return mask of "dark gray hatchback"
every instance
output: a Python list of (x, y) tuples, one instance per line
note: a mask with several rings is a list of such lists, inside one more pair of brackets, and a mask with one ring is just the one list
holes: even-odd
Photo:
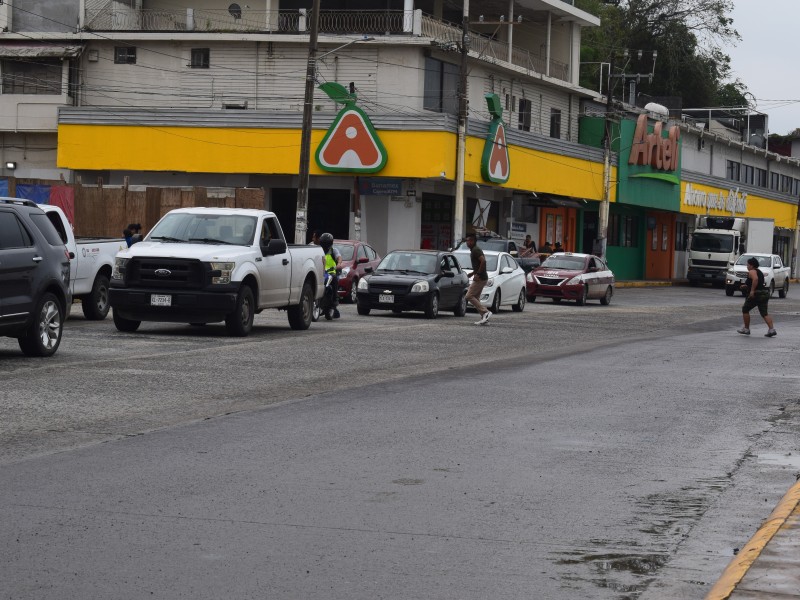
[(49, 356), (55, 353), (60, 344), (65, 314), (71, 303), (69, 288), (70, 266), (70, 256), (62, 240), (45, 213), (34, 202), (12, 198), (0, 198), (0, 335), (17, 338), (21, 349), (27, 356)]

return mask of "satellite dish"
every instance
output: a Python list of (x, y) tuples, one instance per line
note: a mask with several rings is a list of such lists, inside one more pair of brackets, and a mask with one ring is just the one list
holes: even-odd
[(669, 110), (663, 105), (653, 102), (645, 104), (644, 109), (652, 113), (657, 114), (665, 118), (669, 118)]
[(232, 3), (228, 8), (229, 14), (236, 19), (240, 19), (242, 15), (241, 6), (236, 3)]

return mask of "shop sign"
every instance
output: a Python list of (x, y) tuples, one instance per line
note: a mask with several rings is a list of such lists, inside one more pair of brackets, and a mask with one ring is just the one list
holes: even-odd
[(485, 143), (481, 163), (481, 173), (484, 180), (494, 183), (504, 183), (508, 181), (510, 174), (510, 163), (506, 141), (504, 124), (502, 120), (502, 108), (498, 94), (486, 94), (485, 96), (492, 119), (489, 125), (489, 131)]
[[(382, 196), (402, 196), (402, 179), (376, 178), (359, 178), (359, 192), (361, 195)], [(414, 194), (409, 194), (413, 196)]]
[(687, 183), (684, 195), (683, 203), (688, 206), (694, 206), (703, 208), (708, 212), (712, 211), (723, 212), (730, 215), (737, 214), (745, 215), (747, 204), (747, 193), (737, 190), (731, 189), (726, 192), (708, 192), (694, 188), (690, 183)]
[(374, 173), (384, 169), (388, 155), (367, 114), (355, 105), (357, 97), (349, 92), (340, 83), (328, 82), (319, 86), (331, 99), (344, 105), (328, 130), (318, 148), (315, 157), (318, 166), (323, 170), (331, 172)]
[[(677, 125), (670, 128), (667, 137), (663, 137), (662, 132), (663, 125), (660, 121), (655, 124), (653, 132), (648, 134), (648, 122), (647, 115), (639, 115), (633, 137), (628, 163), (630, 165), (648, 166), (658, 171), (675, 172), (679, 167), (679, 147), (680, 131)], [(647, 176), (647, 174), (637, 174), (636, 176)]]

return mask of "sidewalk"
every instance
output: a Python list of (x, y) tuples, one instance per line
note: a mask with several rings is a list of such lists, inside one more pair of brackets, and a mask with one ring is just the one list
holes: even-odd
[(800, 480), (786, 494), (760, 528), (730, 563), (704, 600), (759, 600), (800, 599)]

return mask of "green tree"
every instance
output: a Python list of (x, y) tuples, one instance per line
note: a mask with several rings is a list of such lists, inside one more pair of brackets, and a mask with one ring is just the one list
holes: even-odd
[[(735, 42), (740, 39), (728, 14), (732, 11), (733, 0), (624, 0), (611, 4), (600, 0), (577, 0), (576, 5), (601, 18), (601, 27), (584, 30), (581, 57), (583, 63), (614, 63), (614, 75), (643, 75), (636, 84), (636, 92), (652, 96), (680, 96), (684, 107), (697, 107), (744, 104), (745, 85), (739, 79), (730, 83), (730, 59), (721, 49), (722, 44)], [(598, 89), (599, 65), (585, 64), (581, 71), (581, 86)], [(621, 98), (624, 78), (614, 77), (614, 97)], [(626, 101), (629, 90), (625, 89)]]

